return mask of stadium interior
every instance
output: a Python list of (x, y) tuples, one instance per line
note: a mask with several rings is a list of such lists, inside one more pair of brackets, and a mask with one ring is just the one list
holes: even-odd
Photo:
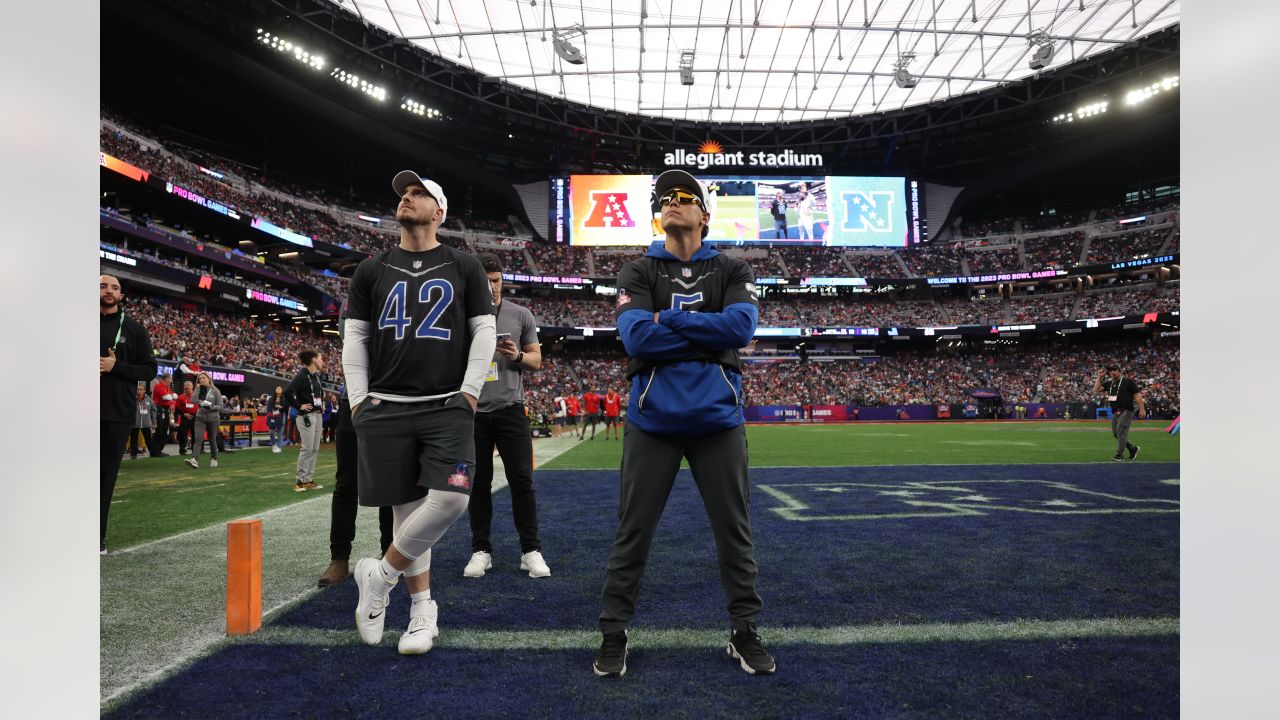
[[(1180, 415), (1179, 3), (1034, 2), (1010, 11), (1000, 3), (888, 2), (864, 23), (862, 2), (814, 2), (816, 16), (787, 18), (784, 3), (724, 2), (720, 17), (659, 0), (611, 15), (608, 3), (267, 1), (146, 0), (102, 5), (100, 269), (122, 279), (130, 313), (147, 327), (162, 369), (191, 358), (218, 374), (221, 392), (254, 401), (293, 378), (302, 348), (323, 352), (325, 389), (343, 387), (339, 317), (356, 264), (400, 241), (390, 177), (407, 167), (441, 183), (450, 198), (441, 243), (503, 259), (505, 298), (534, 312), (544, 353), (542, 369), (524, 378), (544, 515), (560, 586), (529, 589), (512, 573), (479, 590), (451, 567), (469, 554), (462, 521), (437, 553), (444, 630), (419, 673), (393, 653), (366, 653), (349, 628), (354, 586), (304, 592), (324, 554), (329, 503), (281, 495), (295, 455), (262, 453), (262, 434), (226, 438), (244, 452), (197, 502), (160, 497), (159, 477), (184, 474), (177, 458), (125, 463), (103, 577), (101, 708), (105, 717), (224, 716), (239, 706), (254, 717), (417, 715), (390, 702), (396, 692), (462, 716), (1071, 717), (1167, 716), (1177, 711), (1178, 439), (1163, 430)], [(630, 391), (615, 321), (618, 270), (645, 252), (644, 244), (593, 244), (579, 217), (556, 219), (556, 186), (584, 176), (654, 176), (673, 165), (666, 154), (714, 146), (729, 152), (817, 154), (820, 167), (684, 168), (719, 179), (723, 208), (751, 177), (747, 213), (764, 212), (766, 179), (795, 207), (797, 179), (890, 178), (919, 192), (914, 229), (889, 243), (716, 238), (716, 249), (749, 262), (761, 295), (757, 335), (743, 351), (743, 410), (752, 427), (753, 503), (766, 608), (774, 607), (781, 671), (768, 684), (745, 689), (727, 672), (700, 678), (719, 636), (714, 556), (699, 499), (686, 482), (673, 493), (643, 599), (653, 645), (637, 644), (637, 688), (600, 690), (585, 669), (616, 499), (618, 451), (550, 437), (558, 396)], [(226, 639), (206, 617), (194, 643), (179, 626), (140, 631), (130, 605), (221, 602), (218, 548), (225, 521), (272, 513), (279, 544), (265, 567), (261, 636)], [(1111, 467), (1107, 400), (1089, 392), (1100, 368), (1116, 363), (1138, 382), (1146, 402), (1140, 433), (1147, 462)], [(124, 577), (169, 551), (209, 565), (149, 597), (132, 597)], [(956, 487), (1009, 506), (982, 512), (952, 498), (938, 515), (908, 521), (892, 492), (944, 493)], [(546, 38), (577, 23), (585, 66), (555, 57)], [(680, 41), (697, 47), (692, 89), (675, 68)], [(821, 234), (838, 239), (834, 189)], [(377, 530), (361, 512), (362, 547), (372, 547)], [(833, 557), (811, 563), (791, 560), (815, 548)], [(856, 445), (902, 455), (881, 460)], [(410, 688), (394, 673), (418, 673)], [(261, 676), (291, 676), (273, 688)], [(329, 444), (320, 471), (334, 468)]]

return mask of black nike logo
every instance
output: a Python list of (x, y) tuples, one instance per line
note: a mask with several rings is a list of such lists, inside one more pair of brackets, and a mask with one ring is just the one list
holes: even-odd
[(384, 612), (379, 612), (375, 614), (372, 614), (372, 613), (368, 615), (368, 619), (372, 620), (377, 618), (381, 616)]
[(417, 634), (415, 633), (421, 632), (422, 628), (418, 628), (420, 629), (410, 631), (407, 635)]

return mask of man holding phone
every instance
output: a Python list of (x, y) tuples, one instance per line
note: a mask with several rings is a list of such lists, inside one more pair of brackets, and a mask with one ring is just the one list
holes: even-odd
[(497, 255), (486, 253), (478, 256), (488, 278), (494, 301), (497, 330), (497, 348), (479, 398), (474, 426), (476, 469), (468, 511), (472, 537), (473, 554), (464, 571), (464, 577), (479, 578), (493, 567), (490, 531), (493, 513), (492, 498), (493, 458), (495, 447), (502, 459), (511, 496), (513, 518), (521, 543), (520, 569), (534, 578), (547, 577), (552, 573), (542, 556), (538, 532), (536, 501), (532, 475), (532, 446), (531, 433), (523, 402), (523, 373), (539, 369), (542, 362), (536, 322), (530, 310), (502, 298), (502, 263)]

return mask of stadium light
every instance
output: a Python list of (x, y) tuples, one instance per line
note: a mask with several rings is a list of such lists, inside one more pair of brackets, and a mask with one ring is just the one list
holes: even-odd
[(1054, 56), (1054, 45), (1052, 41), (1044, 30), (1037, 30), (1028, 35), (1028, 42), (1036, 46), (1028, 63), (1030, 68), (1037, 71), (1046, 67), (1051, 63)]
[(553, 31), (553, 48), (555, 52), (563, 61), (576, 65), (585, 64), (585, 56), (582, 50), (570, 42), (575, 38), (586, 36), (586, 31), (581, 24), (574, 24), (563, 30)]
[(291, 56), (297, 61), (317, 71), (324, 69), (326, 62), (322, 56), (309, 52), (301, 46), (263, 29), (259, 27), (256, 40), (268, 48)]
[(330, 74), (334, 78), (341, 82), (346, 84), (353, 88), (361, 91), (379, 101), (385, 101), (387, 96), (386, 89), (363, 80), (353, 73), (348, 73), (340, 68), (335, 68)]
[(694, 85), (693, 69), (695, 56), (695, 50), (682, 50), (681, 53), (678, 66), (682, 85), (689, 86)]
[(1169, 92), (1179, 87), (1179, 76), (1171, 76), (1143, 88), (1131, 91), (1126, 96), (1126, 105), (1131, 106), (1138, 105), (1163, 92)]
[(894, 66), (895, 70), (893, 75), (895, 84), (900, 88), (905, 89), (915, 88), (918, 83), (918, 79), (909, 72), (908, 67), (910, 63), (914, 61), (916, 55), (912, 52), (909, 52), (900, 54)]
[(407, 96), (402, 99), (401, 108), (406, 111), (429, 119), (438, 119), (442, 117), (441, 113), (438, 109), (427, 106)]
[(1076, 110), (1060, 114), (1053, 117), (1053, 123), (1070, 123), (1077, 119), (1083, 119), (1104, 114), (1108, 111), (1109, 105), (1109, 101), (1103, 100), (1078, 107)]

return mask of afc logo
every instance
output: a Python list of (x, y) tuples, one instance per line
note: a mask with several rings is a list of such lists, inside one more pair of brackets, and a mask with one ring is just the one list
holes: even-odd
[(892, 231), (893, 192), (865, 192), (855, 191), (840, 193), (840, 201), (845, 209), (841, 230), (851, 232), (888, 232)]
[(625, 204), (629, 193), (610, 191), (591, 192), (592, 208), (584, 223), (584, 227), (634, 227), (635, 223), (630, 214)]

